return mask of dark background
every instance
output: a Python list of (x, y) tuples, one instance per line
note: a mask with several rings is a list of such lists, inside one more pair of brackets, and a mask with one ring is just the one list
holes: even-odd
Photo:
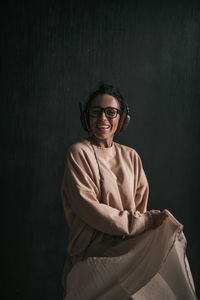
[(2, 67), (1, 96), (3, 128), (2, 167), (3, 182), (2, 199), (2, 216), (4, 233), (2, 237), (4, 249), (4, 288), (7, 292), (3, 299), (62, 299), (61, 276), (67, 243), (67, 229), (61, 204), (60, 189), (64, 169), (66, 148), (71, 144), (86, 135), (80, 127), (78, 102), (85, 100), (88, 94), (95, 89), (101, 80), (116, 85), (127, 100), (131, 109), (132, 119), (130, 125), (125, 133), (118, 136), (116, 140), (134, 148), (139, 152), (150, 184), (149, 208), (169, 209), (184, 226), (184, 231), (188, 241), (187, 253), (198, 293), (200, 292), (199, 257), (200, 250), (199, 239), (199, 119), (200, 85), (199, 81), (200, 9), (199, 1), (113, 1), (53, 1), (7, 1), (1, 4), (1, 63)]

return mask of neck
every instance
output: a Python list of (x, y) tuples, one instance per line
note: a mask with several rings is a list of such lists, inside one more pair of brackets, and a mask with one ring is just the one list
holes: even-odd
[(93, 135), (93, 136), (88, 139), (93, 143), (93, 145), (99, 146), (97, 147), (108, 148), (112, 146), (112, 143), (113, 139), (111, 138), (107, 140), (105, 139), (106, 140), (101, 140), (97, 138)]

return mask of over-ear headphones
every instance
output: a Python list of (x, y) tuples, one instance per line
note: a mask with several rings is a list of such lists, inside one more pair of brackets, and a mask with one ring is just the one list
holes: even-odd
[(131, 119), (131, 117), (129, 113), (129, 108), (126, 102), (125, 105), (125, 110), (124, 110), (120, 113), (120, 117), (117, 130), (116, 132), (119, 133), (123, 131), (125, 131), (129, 124)]
[[(120, 117), (117, 130), (116, 129), (116, 133), (121, 133), (119, 132), (125, 131), (125, 130), (128, 126), (130, 122), (131, 118), (130, 114), (129, 113), (129, 108), (126, 102), (125, 104), (125, 108), (124, 110), (120, 112)], [(82, 105), (79, 101), (80, 115), (80, 117), (81, 123), (83, 127), (83, 129), (89, 133), (91, 132), (91, 130), (89, 120), (89, 109), (88, 104), (87, 102), (83, 111), (82, 109)]]

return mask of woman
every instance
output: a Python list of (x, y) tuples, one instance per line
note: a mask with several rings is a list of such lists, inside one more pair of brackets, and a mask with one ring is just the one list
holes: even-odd
[[(159, 273), (164, 261), (172, 254), (178, 232), (180, 238), (181, 225), (166, 211), (153, 210), (147, 211), (148, 185), (139, 155), (134, 149), (114, 142), (114, 135), (122, 131), (127, 127), (130, 120), (129, 109), (118, 89), (109, 85), (101, 85), (98, 90), (91, 94), (81, 115), (81, 121), (84, 128), (90, 135), (88, 139), (84, 139), (71, 146), (68, 150), (64, 177), (62, 187), (62, 197), (64, 209), (69, 228), (69, 236), (68, 257), (65, 268), (64, 282), (66, 286), (65, 300), (70, 299), (112, 299), (163, 299), (164, 290), (167, 299), (179, 299), (173, 287), (168, 287), (169, 281), (165, 285), (168, 275)], [(187, 274), (181, 282), (181, 289), (186, 286), (184, 293), (187, 298), (180, 299), (195, 299), (194, 289), (190, 271), (187, 264)], [(162, 287), (155, 289), (153, 280)], [(163, 298), (160, 298), (160, 290)]]

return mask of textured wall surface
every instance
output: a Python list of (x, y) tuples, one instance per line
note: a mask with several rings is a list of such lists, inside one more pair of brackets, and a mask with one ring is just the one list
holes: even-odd
[(132, 116), (131, 124), (125, 133), (118, 136), (116, 140), (134, 148), (139, 152), (150, 184), (149, 208), (169, 209), (184, 226), (184, 231), (188, 241), (187, 253), (198, 293), (200, 292), (199, 259), (200, 248), (199, 241), (199, 140), (200, 128), (199, 124), (200, 92), (199, 54), (200, 38), (200, 1), (136, 1), (132, 0), (51, 1), (7, 1), (1, 7), (1, 53), (2, 77), (1, 96), (3, 128), (3, 187), (5, 191), (2, 201), (3, 238), (4, 252), (4, 287), (7, 293), (4, 299), (46, 299), (50, 300), (61, 299), (62, 291), (61, 278), (68, 233), (61, 204), (60, 189), (64, 168), (66, 150), (69, 145), (82, 137), (86, 136), (80, 126), (78, 102), (84, 101), (89, 93), (103, 80), (117, 86), (129, 104)]

